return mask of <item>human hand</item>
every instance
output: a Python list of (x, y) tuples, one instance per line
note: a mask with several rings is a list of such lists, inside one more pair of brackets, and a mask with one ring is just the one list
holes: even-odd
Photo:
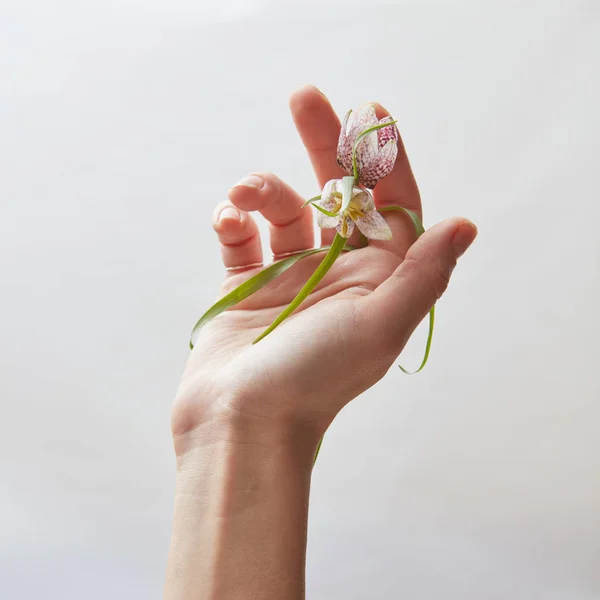
[[(385, 217), (394, 235), (390, 241), (369, 241), (369, 245), (341, 256), (311, 295), (284, 324), (256, 345), (250, 344), (292, 300), (322, 259), (322, 254), (305, 258), (270, 284), (203, 327), (188, 361), (173, 409), (173, 429), (178, 453), (186, 451), (188, 438), (205, 425), (218, 421), (232, 427), (252, 427), (270, 440), (297, 430), (311, 432), (311, 439), (318, 440), (342, 406), (378, 381), (395, 361), (412, 332), (445, 290), (453, 267), (477, 234), (474, 225), (462, 218), (449, 219), (431, 228), (415, 242), (414, 224), (403, 214), (386, 212)], [(313, 247), (313, 219), (310, 207), (302, 208), (303, 198), (273, 174), (259, 174), (242, 181), (229, 191), (229, 201), (216, 208), (214, 226), (220, 240), (224, 264), (230, 269), (222, 290), (225, 294), (262, 268), (262, 251), (257, 225), (249, 213), (257, 210), (270, 222), (270, 245), (275, 257)], [(292, 115), (312, 163), (320, 188), (329, 180), (344, 175), (335, 160), (340, 123), (326, 98), (316, 88), (306, 87), (293, 94), (290, 101)], [(393, 173), (378, 183), (374, 191), (377, 208), (398, 204), (421, 215), (420, 195), (401, 141)], [(322, 230), (321, 244), (331, 244), (334, 231)], [(388, 114), (378, 106), (378, 118)]]

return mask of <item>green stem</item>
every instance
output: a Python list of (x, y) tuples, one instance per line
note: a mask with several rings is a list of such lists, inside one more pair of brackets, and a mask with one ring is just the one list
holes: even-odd
[(265, 331), (254, 340), (252, 344), (255, 344), (264, 338), (283, 322), (288, 317), (292, 314), (309, 295), (323, 278), (333, 265), (335, 261), (341, 253), (347, 240), (338, 233), (334, 239), (329, 251), (315, 271), (297, 295)]
[(202, 327), (211, 320), (223, 312), (232, 307), (256, 292), (278, 276), (282, 274), (297, 262), (302, 259), (311, 255), (328, 251), (331, 247), (321, 247), (312, 249), (287, 257), (268, 266), (255, 275), (249, 278), (210, 307), (200, 318), (195, 325), (192, 332), (190, 342), (190, 348), (193, 349), (197, 335)]

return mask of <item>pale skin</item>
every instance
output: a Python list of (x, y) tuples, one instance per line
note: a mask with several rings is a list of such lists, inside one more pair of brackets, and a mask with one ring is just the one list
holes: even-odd
[[(411, 221), (400, 213), (388, 212), (384, 215), (394, 235), (391, 241), (370, 241), (368, 246), (341, 256), (316, 290), (294, 315), (257, 345), (250, 344), (292, 300), (324, 255), (305, 258), (274, 282), (233, 309), (223, 313), (203, 328), (190, 356), (173, 406), (172, 425), (177, 466), (174, 519), (165, 590), (167, 600), (303, 600), (309, 489), (315, 451), (328, 426), (343, 407), (382, 378), (393, 365), (412, 332), (444, 292), (456, 262), (476, 237), (476, 227), (465, 218), (451, 218), (430, 228), (416, 241)], [(263, 260), (258, 229), (252, 213), (257, 212), (270, 223), (270, 246), (275, 257), (314, 247), (312, 208), (301, 208), (304, 198), (271, 173), (259, 173), (231, 188), (228, 200), (216, 207), (213, 224), (220, 243), (224, 265), (229, 268), (221, 293), (226, 292), (260, 270)], [(324, 95), (312, 86), (305, 86), (290, 97), (291, 114), (314, 168), (319, 190), (329, 180), (344, 175), (336, 162), (336, 148), (341, 122)], [(401, 141), (393, 173), (378, 183), (374, 191), (376, 206), (400, 205), (422, 214), (419, 192)], [(320, 244), (331, 244), (335, 231), (322, 230)], [(393, 376), (400, 380), (404, 376), (395, 368)], [(378, 117), (388, 114), (378, 105)]]

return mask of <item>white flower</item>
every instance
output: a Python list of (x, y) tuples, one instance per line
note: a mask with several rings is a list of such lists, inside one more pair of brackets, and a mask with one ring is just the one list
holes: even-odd
[(323, 189), (320, 201), (315, 203), (329, 213), (337, 213), (333, 217), (318, 211), (317, 216), (318, 225), (322, 228), (335, 228), (341, 236), (348, 238), (354, 230), (355, 225), (368, 239), (387, 240), (392, 239), (392, 233), (386, 221), (375, 209), (375, 205), (370, 191), (355, 185), (352, 189), (352, 197), (348, 206), (343, 212), (339, 212), (342, 205), (342, 180), (336, 179), (326, 183)]
[(385, 126), (369, 133), (361, 139), (356, 147), (356, 161), (358, 172), (358, 183), (372, 189), (378, 181), (390, 173), (395, 163), (398, 151), (397, 144), (399, 137), (398, 130), (392, 118), (388, 117), (378, 120), (376, 116), (375, 105), (367, 104), (355, 111), (349, 111), (344, 118), (338, 143), (337, 154), (337, 161), (340, 167), (349, 175), (354, 175), (353, 166), (353, 150), (359, 136), (365, 131), (378, 125), (382, 125), (389, 122), (390, 126)]

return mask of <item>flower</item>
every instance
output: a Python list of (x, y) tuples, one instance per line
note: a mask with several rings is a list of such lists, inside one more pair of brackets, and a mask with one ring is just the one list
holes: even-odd
[(323, 189), (320, 200), (315, 204), (329, 214), (318, 211), (317, 218), (318, 225), (322, 228), (335, 228), (342, 237), (348, 238), (354, 230), (355, 225), (367, 238), (379, 240), (388, 240), (392, 238), (392, 233), (385, 219), (376, 211), (372, 195), (369, 190), (353, 185), (352, 190), (352, 195), (349, 205), (344, 211), (340, 211), (342, 204), (342, 192), (343, 182), (339, 178), (326, 183)]
[(337, 148), (337, 161), (340, 167), (349, 175), (354, 175), (353, 152), (358, 138), (362, 133), (371, 128), (386, 123), (390, 124), (367, 134), (358, 143), (356, 147), (356, 165), (358, 173), (358, 182), (364, 186), (372, 189), (378, 181), (390, 173), (395, 163), (397, 155), (397, 143), (399, 136), (397, 128), (392, 118), (388, 116), (380, 120), (377, 119), (374, 104), (366, 104), (355, 112), (351, 110), (346, 115), (343, 122)]

